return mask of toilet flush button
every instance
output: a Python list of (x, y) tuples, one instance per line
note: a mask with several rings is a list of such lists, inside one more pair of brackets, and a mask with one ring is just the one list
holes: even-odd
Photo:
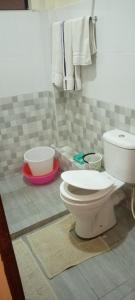
[(114, 182), (115, 181), (111, 180), (104, 175), (104, 174), (97, 171), (91, 170), (71, 170), (73, 171), (69, 171), (63, 172), (61, 175), (61, 179), (62, 177), (63, 181), (70, 185), (83, 189), (95, 190), (99, 190), (106, 189), (112, 186)]

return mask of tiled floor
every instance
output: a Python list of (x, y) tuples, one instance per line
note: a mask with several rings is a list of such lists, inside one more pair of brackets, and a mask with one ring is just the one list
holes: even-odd
[(47, 185), (39, 186), (30, 185), (24, 181), (20, 174), (15, 174), (17, 175), (7, 177), (0, 181), (0, 192), (2, 196), (3, 203), (7, 219), (10, 232), (13, 237), (17, 236), (27, 231), (29, 231), (35, 227), (40, 226), (62, 215), (67, 213), (65, 207), (60, 198), (59, 191), (59, 187), (61, 180), (59, 176), (54, 182)]
[[(117, 218), (121, 224), (123, 231), (120, 237), (120, 242), (115, 248), (110, 251), (103, 254), (95, 257), (84, 262), (64, 272), (50, 281), (53, 287), (57, 295), (59, 300), (66, 300), (70, 299), (75, 300), (93, 300), (97, 299), (110, 300), (135, 300), (135, 226), (134, 221), (130, 213), (124, 208), (118, 207), (116, 211), (117, 215)], [(116, 239), (110, 233), (110, 245), (112, 240)]]
[[(59, 300), (94, 300), (98, 299), (107, 300), (135, 300), (135, 223), (129, 211), (118, 206), (116, 210), (117, 216), (117, 220), (121, 222), (122, 232), (123, 232), (120, 237), (121, 242), (114, 248), (110, 251), (86, 261), (74, 267), (67, 270), (49, 281), (53, 288)], [(10, 229), (12, 233), (25, 227), (29, 226), (42, 219), (41, 224), (45, 222), (45, 218), (50, 219), (57, 215), (66, 213), (64, 206), (61, 201), (59, 195), (59, 187), (60, 179), (58, 178), (55, 182), (50, 185), (42, 187), (35, 187), (27, 185), (20, 176), (16, 175), (15, 177), (0, 182), (0, 190), (3, 195), (3, 201)], [(115, 237), (110, 230), (110, 241), (115, 239)]]
[[(48, 281), (51, 285), (59, 300), (95, 300), (99, 299), (106, 300), (135, 300), (135, 229), (134, 222), (130, 213), (128, 210), (120, 206), (116, 208), (117, 220), (121, 224), (119, 232), (117, 234), (117, 239), (112, 234), (112, 230), (105, 234), (104, 233), (104, 237), (109, 234), (109, 244), (116, 242), (115, 247), (111, 250), (103, 254), (87, 260), (80, 264), (65, 271), (59, 275)], [(36, 256), (34, 256), (42, 272), (46, 276), (45, 270)], [(25, 235), (21, 237), (26, 241)]]

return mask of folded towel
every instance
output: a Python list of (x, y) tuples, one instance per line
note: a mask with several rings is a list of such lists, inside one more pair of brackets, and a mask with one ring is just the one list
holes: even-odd
[(69, 90), (67, 91), (76, 90), (80, 90), (81, 88), (80, 70), (80, 66), (74, 66), (73, 63), (73, 57), (72, 42), (73, 44), (72, 35), (72, 20), (71, 20), (64, 22), (64, 44), (65, 52), (64, 50), (65, 56), (65, 72), (64, 81), (63, 86), (64, 84), (64, 90)]
[(60, 88), (63, 88), (63, 53), (62, 40), (62, 36), (63, 22), (55, 22), (57, 23), (53, 23), (52, 28), (52, 83), (56, 86)]
[(72, 31), (73, 49), (73, 64), (76, 65), (87, 65), (91, 64), (91, 55), (90, 50), (89, 31), (89, 17), (82, 17), (80, 18), (74, 19), (72, 22)]
[(96, 53), (96, 49), (95, 32), (95, 25), (88, 15), (87, 17), (83, 17), (76, 19), (72, 21), (72, 30), (73, 50), (73, 65), (79, 65), (81, 66), (88, 65), (92, 64), (92, 61), (91, 56)]
[(90, 36), (90, 49), (91, 55), (92, 55), (96, 54), (97, 50), (96, 43), (96, 30), (95, 26), (96, 26), (94, 21), (93, 21), (91, 18), (89, 22)]
[(74, 20), (70, 20), (65, 22), (57, 22), (52, 25), (52, 83), (56, 86), (60, 88), (65, 88), (63, 89), (68, 91), (77, 90), (81, 90), (81, 77), (80, 73), (81, 69), (80, 66), (90, 65), (92, 62), (92, 55), (96, 53), (97, 49), (96, 48), (95, 23), (88, 17), (83, 17)]
[(73, 62), (72, 47), (72, 21), (66, 21), (64, 24), (64, 39), (65, 57), (65, 66), (66, 72), (65, 70), (64, 85), (64, 90), (74, 90), (75, 82), (75, 78)]

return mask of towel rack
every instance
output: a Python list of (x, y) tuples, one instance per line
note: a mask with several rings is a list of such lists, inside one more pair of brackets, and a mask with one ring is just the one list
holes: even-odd
[(92, 17), (91, 15), (90, 20), (91, 20), (96, 22), (97, 20), (97, 16)]

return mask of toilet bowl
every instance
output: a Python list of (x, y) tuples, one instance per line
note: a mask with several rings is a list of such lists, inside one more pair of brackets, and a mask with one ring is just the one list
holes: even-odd
[[(88, 175), (93, 177), (96, 189), (85, 189), (75, 186), (63, 181), (60, 186), (60, 196), (68, 210), (72, 213), (75, 218), (75, 231), (78, 236), (82, 238), (92, 238), (97, 236), (113, 227), (116, 223), (116, 219), (114, 211), (114, 204), (110, 196), (120, 187), (124, 184), (120, 181), (115, 179), (109, 176), (110, 184), (108, 187), (103, 189), (103, 181), (102, 184), (102, 190), (99, 181), (99, 177), (97, 180), (97, 172), (89, 171)], [(106, 179), (108, 181), (108, 175), (105, 171), (102, 174), (98, 172), (103, 180), (106, 187)], [(85, 171), (82, 176), (84, 177)], [(63, 172), (66, 173), (71, 173), (69, 172)]]
[(114, 211), (114, 206), (118, 201), (118, 196), (116, 196), (117, 200), (115, 203), (114, 196), (116, 191), (126, 183), (135, 185), (135, 135), (130, 134), (121, 130), (115, 129), (103, 134), (104, 146), (104, 160), (105, 172), (101, 172), (89, 170), (69, 171), (64, 172), (61, 176), (63, 180), (60, 186), (60, 195), (65, 205), (75, 218), (75, 231), (77, 235), (83, 238), (93, 238), (112, 228), (116, 223), (116, 219)]

